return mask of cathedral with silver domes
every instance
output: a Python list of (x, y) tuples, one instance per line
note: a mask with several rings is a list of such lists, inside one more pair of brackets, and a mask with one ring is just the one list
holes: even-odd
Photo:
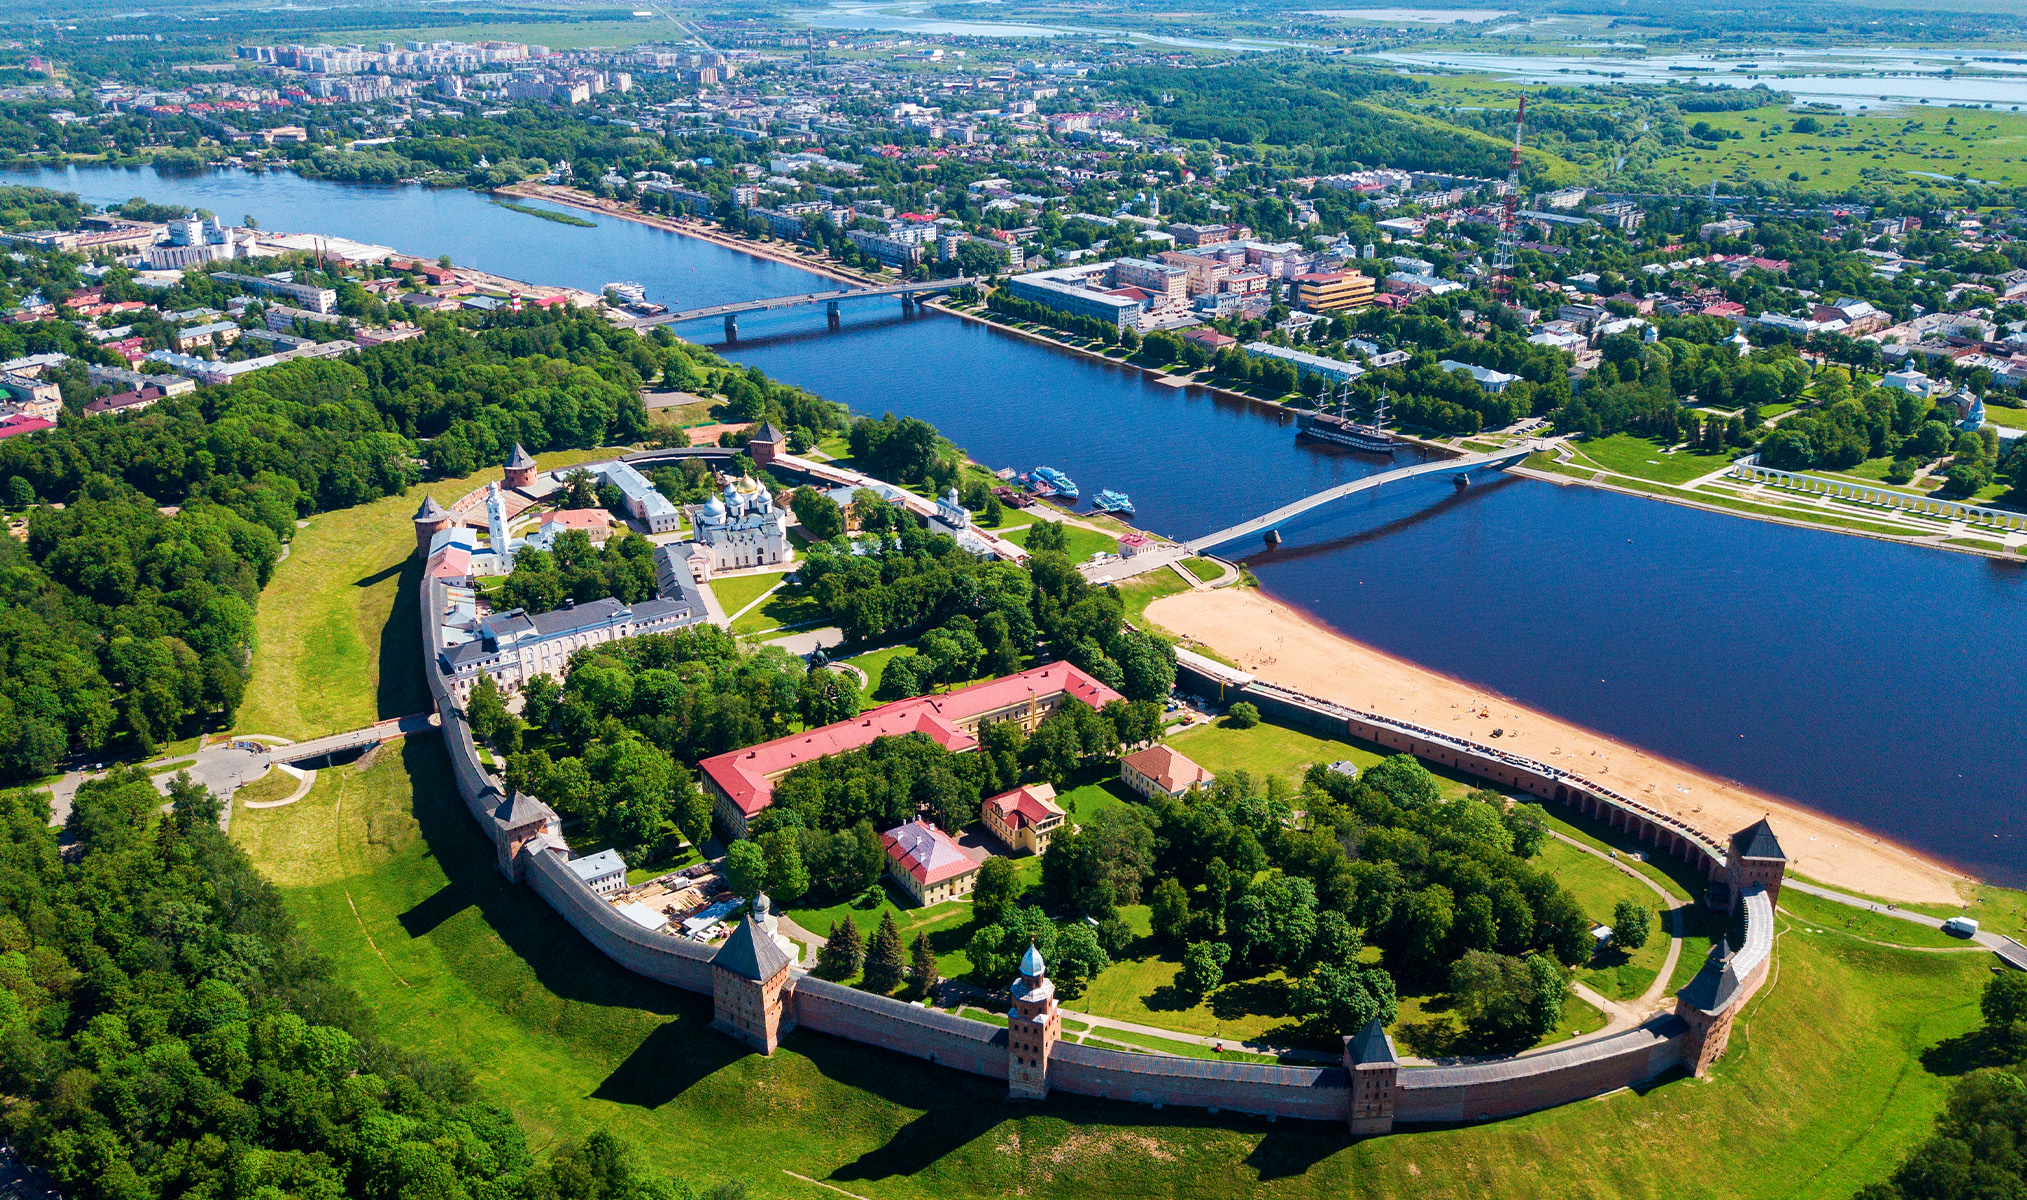
[(699, 505), (687, 506), (696, 542), (709, 550), (712, 573), (741, 568), (792, 563), (793, 550), (788, 538), (788, 516), (776, 503), (765, 485), (744, 477), (726, 482), (722, 493)]

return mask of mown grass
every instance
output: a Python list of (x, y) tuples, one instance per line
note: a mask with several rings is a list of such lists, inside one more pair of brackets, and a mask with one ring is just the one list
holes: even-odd
[[(426, 709), (429, 701), (421, 666), (416, 595), (422, 561), (415, 554), (413, 514), (426, 493), (446, 504), (503, 473), (497, 467), (462, 479), (441, 481), (363, 505), (318, 515), (292, 539), (289, 557), (279, 565), (260, 598), (256, 621), (257, 647), (251, 678), (234, 732), (269, 734), (301, 740), (357, 728)], [(539, 456), (544, 470), (606, 456), (605, 451), (581, 450)]]
[(285, 798), (293, 793), (299, 785), (299, 780), (277, 767), (271, 767), (262, 777), (235, 790), (233, 797), (235, 803), (266, 802)]
[(1139, 628), (1146, 629), (1151, 626), (1145, 613), (1148, 605), (1160, 598), (1189, 590), (1189, 586), (1172, 571), (1164, 569), (1146, 574), (1115, 585), (1125, 605), (1126, 618)]
[[(1074, 562), (1083, 562), (1097, 554), (1117, 554), (1118, 542), (1116, 538), (1100, 532), (1077, 525), (1061, 523), (1066, 536), (1066, 554)], [(1003, 533), (1008, 540), (1025, 547), (1035, 525), (1031, 524)]]
[(1182, 566), (1200, 581), (1209, 582), (1222, 578), (1225, 569), (1217, 562), (1201, 556), (1193, 556), (1182, 561)]
[(1608, 862), (1550, 838), (1537, 854), (1536, 865), (1554, 876), (1570, 890), (1589, 918), (1596, 924), (1611, 925), (1615, 905), (1622, 900), (1632, 901), (1658, 917), (1650, 926), (1648, 942), (1636, 950), (1602, 949), (1591, 962), (1577, 971), (1577, 979), (1610, 999), (1635, 1000), (1649, 988), (1664, 961), (1670, 944), (1666, 907), (1652, 890)]
[(788, 572), (780, 571), (715, 577), (706, 586), (710, 587), (728, 617), (733, 617), (781, 581)]
[(1684, 483), (1722, 468), (1730, 461), (1730, 454), (1710, 454), (1682, 448), (1671, 454), (1654, 439), (1621, 433), (1602, 438), (1586, 439), (1574, 447), (1581, 458), (1586, 458), (1607, 470), (1664, 483), (1676, 484)]
[(708, 1031), (709, 1001), (641, 980), (611, 965), (527, 891), (503, 879), (453, 794), (439, 745), (418, 737), (365, 772), (333, 771), (297, 806), (239, 814), (233, 832), (284, 890), (287, 907), (390, 1034), (412, 1050), (471, 1062), (483, 1093), (517, 1113), (538, 1149), (603, 1128), (629, 1140), (648, 1163), (697, 1183), (738, 1176), (756, 1197), (813, 1197), (822, 1192), (784, 1173), (790, 1170), (874, 1200), (984, 1196), (1319, 1197), (1844, 1197), (1881, 1176), (1928, 1127), (1950, 1075), (1967, 1068), (1962, 1035), (1977, 1024), (1976, 995), (1988, 969), (1977, 957), (1887, 950), (1846, 938), (1781, 938), (1773, 981), (1742, 1015), (1711, 1081), (1673, 1081), (1503, 1122), (1353, 1141), (1338, 1126), (1088, 1100), (1059, 1092), (1042, 1105), (1006, 1103), (1003, 1085), (800, 1030), (771, 1058), (761, 1058)]
[[(1361, 771), (1388, 756), (1381, 748), (1344, 739), (1328, 738), (1286, 726), (1264, 721), (1248, 730), (1232, 727), (1227, 717), (1179, 734), (1170, 740), (1172, 746), (1215, 775), (1243, 769), (1262, 784), (1268, 777), (1278, 777), (1298, 786), (1309, 765), (1347, 760), (1357, 764)], [(1444, 780), (1445, 791), (1470, 789), (1455, 781)]]

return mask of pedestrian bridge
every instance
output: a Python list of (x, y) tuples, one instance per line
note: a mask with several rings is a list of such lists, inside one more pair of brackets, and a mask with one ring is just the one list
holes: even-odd
[(1465, 479), (1471, 471), (1486, 468), (1503, 468), (1523, 459), (1534, 450), (1530, 447), (1521, 447), (1490, 453), (1469, 453), (1458, 457), (1398, 468), (1327, 489), (1248, 521), (1199, 537), (1187, 543), (1189, 551), (1199, 554), (1249, 535), (1274, 533), (1280, 524), (1310, 510), (1360, 492), (1375, 489), (1389, 483), (1422, 476), (1449, 473)]
[(736, 319), (739, 314), (807, 305), (826, 304), (833, 328), (839, 322), (839, 305), (842, 301), (894, 296), (901, 297), (903, 311), (912, 311), (918, 297), (979, 283), (979, 278), (959, 276), (947, 279), (906, 282), (867, 288), (849, 288), (729, 303), (671, 312), (626, 322), (635, 329), (720, 317), (724, 317), (728, 339), (737, 339)]

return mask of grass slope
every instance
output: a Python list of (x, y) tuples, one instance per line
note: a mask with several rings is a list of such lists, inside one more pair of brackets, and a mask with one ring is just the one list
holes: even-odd
[[(298, 533), (260, 598), (256, 622), (257, 646), (253, 673), (234, 731), (269, 734), (301, 740), (362, 727), (379, 720), (425, 710), (430, 705), (418, 658), (419, 631), (413, 599), (420, 577), (412, 516), (426, 492), (446, 504), (503, 473), (496, 468), (457, 480), (444, 480), (357, 507), (320, 514)], [(604, 451), (582, 450), (540, 456), (544, 470), (607, 455)]]
[(981, 1196), (1322, 1197), (1842, 1197), (1882, 1174), (1934, 1115), (1949, 1073), (1965, 1069), (1955, 1039), (1976, 1024), (1975, 991), (1989, 970), (1982, 958), (1879, 949), (1841, 935), (1783, 935), (1773, 983), (1742, 1017), (1712, 1082), (1678, 1081), (1496, 1124), (1355, 1141), (1328, 1125), (1138, 1107), (1057, 1095), (1041, 1106), (1006, 1104), (999, 1085), (802, 1031), (770, 1060), (748, 1054), (708, 1030), (709, 1002), (634, 978), (605, 961), (527, 891), (503, 881), (454, 797), (440, 746), (415, 738), (368, 770), (327, 771), (311, 795), (290, 808), (239, 813), (233, 832), (280, 885), (313, 940), (404, 1044), (474, 1062), (482, 1088), (518, 1113), (539, 1146), (604, 1128), (631, 1139), (653, 1163), (699, 1182), (741, 1176), (756, 1196), (814, 1198), (827, 1193), (784, 1174), (792, 1170), (868, 1198)]

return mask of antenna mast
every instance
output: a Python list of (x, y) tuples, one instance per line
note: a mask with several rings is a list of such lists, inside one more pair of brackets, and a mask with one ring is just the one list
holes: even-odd
[(1494, 289), (1495, 296), (1510, 303), (1512, 298), (1511, 274), (1517, 247), (1517, 215), (1519, 198), (1522, 139), (1524, 126), (1525, 96), (1523, 91), (1517, 109), (1513, 144), (1510, 157), (1507, 192), (1503, 199), (1500, 227), (1495, 250), (1494, 270), (1495, 274)]

